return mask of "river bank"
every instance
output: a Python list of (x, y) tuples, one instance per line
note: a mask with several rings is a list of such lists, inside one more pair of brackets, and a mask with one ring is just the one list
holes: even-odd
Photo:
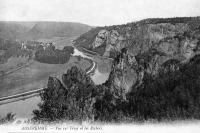
[[(8, 113), (11, 112), (15, 114), (17, 118), (32, 118), (32, 112), (33, 110), (38, 108), (38, 105), (41, 101), (39, 94), (45, 87), (40, 88), (39, 86), (40, 89), (35, 89), (30, 91), (26, 91), (18, 94), (12, 95), (8, 95), (10, 96), (0, 98), (0, 116), (4, 116)], [(98, 59), (97, 57), (94, 57), (91, 55), (86, 54), (76, 49), (73, 51), (75, 51), (72, 57), (77, 59), (77, 63), (78, 61), (78, 57), (75, 56), (80, 56), (81, 58), (89, 60), (91, 65), (90, 66), (86, 71), (87, 74), (90, 75), (91, 79), (93, 80), (95, 84), (101, 84), (105, 82), (108, 78), (109, 76), (109, 72), (101, 73), (99, 70), (100, 70), (107, 67), (104, 66), (109, 65), (106, 61), (105, 63), (100, 62), (105, 60)], [(99, 65), (102, 68), (100, 69), (99, 69)], [(59, 73), (59, 74), (63, 74), (64, 72), (63, 73)], [(72, 66), (75, 64), (71, 64)], [(67, 70), (65, 67), (65, 71)], [(69, 67), (71, 66), (66, 66)]]
[[(12, 102), (18, 101), (20, 100), (24, 100), (34, 96), (39, 95), (39, 93), (45, 89), (46, 88), (41, 88), (39, 89), (38, 89), (30, 91), (25, 92), (18, 94), (8, 96), (2, 97), (0, 99), (0, 105), (5, 104)], [(91, 73), (95, 73), (94, 72), (97, 67), (97, 66), (96, 62), (92, 61), (92, 65), (91, 66), (86, 72), (86, 74), (90, 75)]]
[(92, 51), (82, 47), (78, 47), (72, 46), (77, 49), (83, 53), (89, 56), (97, 57), (101, 59), (105, 59), (114, 60), (113, 58), (101, 56), (99, 53)]
[(39, 88), (45, 88), (47, 84), (48, 78), (49, 76), (58, 77), (58, 78), (62, 76), (59, 76), (63, 74), (71, 67), (74, 66), (81, 67), (81, 69), (86, 70), (87, 70), (92, 67), (92, 62), (89, 61), (91, 60), (88, 60), (81, 58), (79, 61), (77, 57), (71, 56), (71, 57), (68, 63), (62, 64), (50, 64), (42, 63), (35, 61), (33, 61), (33, 62), (30, 66), (19, 69), (19, 70), (9, 74), (2, 77), (0, 77), (0, 98), (3, 97), (10, 96), (22, 93), (36, 90)]
[[(99, 84), (105, 80), (102, 80), (103, 79), (104, 79), (108, 78), (108, 74), (105, 74), (106, 75), (104, 76), (101, 75), (105, 75), (103, 74), (102, 74), (96, 69), (98, 69), (98, 65), (97, 62), (93, 61), (92, 57), (88, 56), (83, 53), (82, 53), (77, 50), (74, 51), (76, 51), (74, 55), (73, 53), (73, 56), (79, 56), (84, 59), (88, 60), (91, 64), (91, 65), (87, 70), (86, 68), (86, 72), (89, 76), (91, 73), (91, 78), (95, 81), (96, 81), (97, 84)], [(39, 88), (41, 89), (30, 90), (32, 91), (27, 91), (20, 93), (12, 95), (6, 96), (0, 98), (0, 105), (3, 104), (4, 104), (20, 100), (30, 98), (29, 96), (34, 95), (32, 94), (37, 95), (40, 93), (40, 92), (44, 90), (44, 88)], [(100, 80), (98, 80), (98, 77), (101, 77), (101, 80)]]

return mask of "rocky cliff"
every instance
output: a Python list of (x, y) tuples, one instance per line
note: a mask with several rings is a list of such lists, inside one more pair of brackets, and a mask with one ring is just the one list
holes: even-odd
[(100, 48), (99, 53), (103, 56), (115, 58), (109, 80), (111, 87), (115, 93), (116, 97), (123, 97), (125, 100), (125, 94), (131, 91), (132, 86), (136, 86), (141, 84), (145, 73), (151, 74), (152, 76), (156, 77), (159, 71), (165, 69), (168, 67), (171, 69), (178, 69), (177, 64), (183, 64), (189, 61), (194, 56), (199, 54), (200, 50), (200, 17), (189, 17), (187, 18), (177, 18), (155, 19), (148, 19), (136, 22), (123, 25), (119, 25), (107, 27), (99, 27), (88, 32), (84, 34), (79, 38), (75, 41), (75, 45), (80, 47), (84, 47), (90, 50), (96, 51)]

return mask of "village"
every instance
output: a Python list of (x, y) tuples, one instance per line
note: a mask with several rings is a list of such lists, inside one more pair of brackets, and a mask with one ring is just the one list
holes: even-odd
[(47, 50), (45, 49), (52, 47), (56, 47), (54, 46), (55, 44), (51, 42), (45, 42), (31, 41), (24, 41), (22, 42), (21, 43), (21, 49), (26, 49), (24, 50), (29, 49), (35, 49), (39, 47), (42, 47), (44, 51), (45, 50)]

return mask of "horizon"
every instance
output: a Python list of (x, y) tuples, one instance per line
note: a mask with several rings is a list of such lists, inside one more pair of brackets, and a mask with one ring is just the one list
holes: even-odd
[[(79, 22), (67, 21), (57, 21), (51, 20), (53, 21), (45, 20), (40, 20), (42, 21), (38, 20), (34, 20), (32, 21), (26, 20), (22, 21), (24, 20), (20, 21), (6, 20), (4, 21), (0, 20), (0, 22), (12, 22), (27, 23), (25, 22), (30, 23), (28, 22), (32, 23), (30, 22), (37, 22), (35, 23), (40, 22), (48, 22), (63, 23), (73, 23), (82, 24), (92, 27), (100, 27), (109, 26), (113, 26), (114, 24), (112, 25), (103, 25), (105, 26), (101, 25), (97, 25), (93, 26), (95, 25), (91, 25), (84, 23)], [(150, 18), (146, 18), (138, 20), (127, 22), (119, 24), (116, 24), (117, 25), (121, 25), (129, 23), (132, 23), (140, 21), (147, 19), (161, 19), (176, 18), (185, 18), (186, 17), (187, 18), (200, 17), (200, 16), (186, 16), (182, 17), (176, 16), (174, 17), (164, 17)]]
[(200, 1), (198, 0), (163, 0), (122, 0), (124, 1), (116, 0), (84, 0), (84, 2), (80, 0), (33, 0), (35, 1), (29, 0), (0, 0), (0, 21), (35, 21), (71, 22), (81, 23), (86, 24), (92, 26), (103, 26), (118, 25), (138, 21), (143, 19), (152, 18), (162, 18), (185, 17), (191, 17), (200, 15), (200, 9), (198, 5), (200, 5)]

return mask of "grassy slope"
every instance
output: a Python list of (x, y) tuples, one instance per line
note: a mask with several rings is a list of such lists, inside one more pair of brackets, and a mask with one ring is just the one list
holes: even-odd
[(28, 67), (26, 67), (4, 77), (0, 77), (0, 97), (19, 93), (36, 89), (46, 86), (48, 77), (51, 76), (57, 76), (62, 74), (66, 72), (67, 69), (74, 65), (78, 66), (85, 70), (86, 69), (91, 65), (89, 61), (81, 59), (81, 61), (79, 61), (78, 62), (77, 57), (71, 57), (68, 63), (64, 64), (46, 64), (35, 61)]
[(2, 72), (6, 73), (10, 71), (12, 71), (29, 63), (31, 62), (28, 60), (28, 57), (12, 57), (8, 59), (6, 63), (0, 64), (0, 73), (1, 71), (0, 77), (2, 73)]
[(54, 42), (55, 47), (58, 49), (62, 49), (66, 46), (72, 46), (72, 40), (73, 40), (79, 36), (74, 36), (72, 37), (54, 37), (50, 39), (38, 39), (39, 42), (46, 42), (44, 43), (49, 42)]
[(10, 39), (35, 40), (43, 38), (61, 37), (71, 37), (75, 35), (80, 35), (90, 29), (90, 26), (83, 24), (79, 23), (63, 22), (49, 22), (31, 21), (27, 22), (7, 21), (0, 21), (0, 37), (6, 39)]
[[(75, 23), (67, 23), (47, 22), (49, 23), (43, 22), (30, 22), (26, 23), (10, 22), (0, 22), (0, 30), (3, 30), (0, 33), (0, 37), (5, 38), (13, 39), (18, 38), (23, 39), (27, 36), (31, 38), (37, 37), (38, 41), (47, 42), (54, 42), (57, 48), (61, 49), (65, 46), (72, 46), (72, 40), (76, 38), (81, 34), (89, 30), (91, 27), (83, 24)], [(68, 63), (62, 65), (60, 64), (45, 64), (30, 60), (34, 62), (29, 66), (13, 72), (7, 75), (0, 78), (0, 97), (3, 96), (10, 95), (26, 91), (40, 88), (46, 86), (46, 81), (50, 75), (55, 75), (62, 74), (69, 68), (74, 65), (78, 66), (85, 70), (85, 69), (89, 68), (91, 64), (88, 60), (84, 60), (78, 61), (76, 57), (71, 57)], [(0, 72), (4, 73), (15, 69), (19, 66), (27, 63), (27, 59), (22, 57), (11, 57), (8, 61), (3, 64), (0, 64)], [(0, 51), (1, 56), (5, 51)], [(37, 26), (33, 26), (37, 23)], [(25, 34), (29, 32), (31, 34)], [(40, 34), (43, 35), (44, 36), (40, 36)], [(28, 28), (27, 26), (28, 23)]]

